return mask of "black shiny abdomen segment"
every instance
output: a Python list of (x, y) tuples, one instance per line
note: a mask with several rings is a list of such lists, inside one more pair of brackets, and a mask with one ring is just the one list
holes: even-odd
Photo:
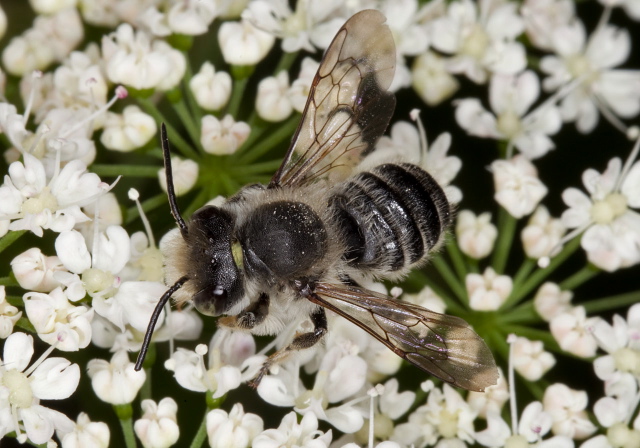
[(265, 268), (271, 274), (283, 279), (293, 279), (300, 275), (305, 275), (314, 264), (323, 257), (327, 247), (327, 232), (320, 218), (307, 204), (293, 201), (278, 201), (261, 205), (253, 211), (240, 235), (245, 253), (245, 263), (250, 276), (252, 271), (264, 273)]
[(330, 200), (330, 205), (334, 210), (336, 218), (341, 228), (348, 247), (344, 257), (353, 266), (362, 268), (367, 267), (393, 271), (412, 265), (425, 257), (430, 249), (439, 241), (441, 234), (450, 221), (450, 208), (445, 195), (441, 188), (430, 175), (416, 165), (406, 164), (386, 164), (359, 174), (336, 189)]
[(389, 179), (388, 183), (394, 187), (396, 191), (401, 191), (406, 201), (409, 212), (415, 219), (422, 234), (426, 248), (430, 250), (438, 241), (442, 232), (450, 223), (450, 208), (444, 192), (437, 182), (425, 171), (413, 164), (386, 164), (375, 167), (374, 172), (384, 178)]

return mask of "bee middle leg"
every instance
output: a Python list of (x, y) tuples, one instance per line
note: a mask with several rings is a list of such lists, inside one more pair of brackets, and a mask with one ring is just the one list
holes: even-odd
[(317, 308), (310, 316), (314, 326), (313, 331), (296, 335), (289, 345), (279, 350), (267, 358), (257, 375), (249, 383), (250, 387), (257, 388), (263, 377), (269, 370), (272, 366), (276, 365), (284, 360), (293, 352), (310, 348), (320, 341), (327, 331), (327, 320), (325, 312), (323, 308)]

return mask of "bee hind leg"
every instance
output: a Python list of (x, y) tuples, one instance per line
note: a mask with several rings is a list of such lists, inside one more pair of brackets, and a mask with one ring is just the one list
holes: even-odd
[(323, 308), (317, 308), (310, 316), (314, 326), (313, 331), (296, 335), (289, 345), (279, 350), (267, 358), (257, 375), (249, 382), (249, 386), (253, 388), (257, 388), (263, 377), (269, 370), (273, 366), (278, 364), (285, 360), (293, 352), (309, 348), (313, 346), (321, 340), (327, 331), (327, 320), (325, 312)]

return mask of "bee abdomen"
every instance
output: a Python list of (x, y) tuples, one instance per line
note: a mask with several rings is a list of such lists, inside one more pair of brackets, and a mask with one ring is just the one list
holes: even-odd
[(373, 269), (380, 273), (408, 268), (424, 259), (431, 249), (437, 244), (450, 221), (450, 207), (443, 190), (429, 174), (417, 166), (410, 164), (385, 164), (376, 167), (369, 172), (360, 173), (338, 187), (330, 200), (345, 239), (347, 247), (344, 257), (353, 267)]

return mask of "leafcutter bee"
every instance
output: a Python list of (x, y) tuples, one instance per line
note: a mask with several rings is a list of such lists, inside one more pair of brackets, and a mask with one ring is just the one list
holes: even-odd
[(177, 303), (192, 301), (196, 309), (206, 315), (220, 316), (219, 325), (260, 335), (278, 333), (288, 324), (310, 318), (314, 330), (296, 335), (289, 345), (270, 356), (252, 383), (255, 387), (269, 368), (295, 351), (311, 347), (320, 341), (327, 332), (327, 309), (356, 324), (407, 361), (442, 380), (465, 389), (481, 391), (497, 382), (498, 372), (489, 348), (464, 320), (434, 312), (363, 288), (367, 281), (384, 279), (399, 280), (413, 268), (421, 266), (441, 243), (451, 220), (451, 208), (442, 189), (426, 171), (414, 164), (400, 162), (380, 164), (366, 171), (360, 164), (384, 132), (395, 109), (395, 97), (388, 90), (394, 75), (396, 56), (393, 36), (380, 11), (366, 10), (353, 15), (338, 32), (325, 53), (311, 87), (303, 116), (281, 165), (268, 185), (248, 185), (220, 206), (205, 206), (196, 211), (187, 223), (181, 217), (173, 189), (168, 140), (162, 125), (162, 141), (170, 207), (180, 231), (171, 242), (166, 267), (167, 282), (173, 284), (160, 300), (151, 319), (136, 366), (140, 370), (160, 311), (172, 295)]

